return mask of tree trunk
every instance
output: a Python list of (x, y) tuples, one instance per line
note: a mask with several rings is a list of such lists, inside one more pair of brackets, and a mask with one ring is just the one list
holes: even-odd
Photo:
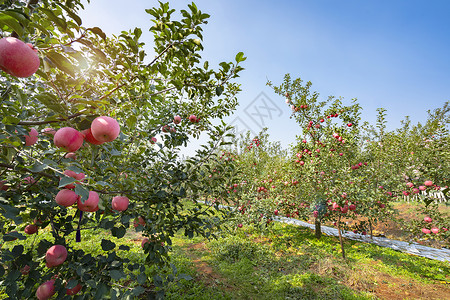
[(341, 216), (339, 216), (338, 221), (338, 227), (339, 239), (341, 247), (342, 255), (344, 260), (346, 259), (345, 254), (344, 246), (343, 244), (343, 240), (341, 232), (341, 226), (340, 222)]
[(321, 228), (321, 223), (316, 217), (315, 222), (315, 237), (318, 239), (320, 239), (322, 235)]

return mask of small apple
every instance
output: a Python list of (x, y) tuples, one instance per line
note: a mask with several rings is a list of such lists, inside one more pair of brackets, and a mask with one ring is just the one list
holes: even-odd
[(29, 265), (26, 265), (20, 269), (21, 274), (24, 275), (28, 275), (31, 269)]
[(91, 127), (91, 131), (93, 136), (97, 141), (102, 142), (110, 142), (115, 140), (119, 136), (120, 132), (120, 126), (118, 122), (113, 118), (106, 116), (100, 116), (93, 120)]
[[(76, 286), (71, 289), (67, 289), (66, 287), (66, 295), (74, 295), (78, 294), (81, 289), (82, 289), (82, 286), (79, 282)], [(67, 284), (66, 285), (67, 287)]]
[(68, 255), (67, 250), (64, 246), (60, 245), (54, 245), (48, 249), (45, 256), (46, 264), (47, 267), (50, 268), (61, 265), (66, 260), (67, 256)]
[(52, 128), (44, 128), (46, 129), (42, 129), (41, 132), (43, 134), (49, 136), (54, 136), (56, 132), (56, 130)]
[(428, 229), (424, 228), (422, 228), (422, 232), (425, 234), (429, 234), (432, 232)]
[(13, 37), (7, 37), (0, 39), (0, 69), (13, 76), (18, 77), (29, 77), (35, 73), (38, 69), (40, 65), (40, 61), (38, 55), (31, 44), (28, 45), (22, 41), (17, 39)]
[(79, 198), (79, 195), (78, 195), (73, 191), (69, 189), (64, 189), (59, 191), (55, 198), (56, 203), (60, 205), (65, 207), (69, 207), (76, 203)]
[(405, 184), (410, 188), (411, 188), (415, 185), (411, 182), (409, 182)]
[(425, 216), (427, 217), (424, 217), (424, 221), (428, 223), (431, 223), (432, 221), (432, 220), (429, 216)]
[(425, 191), (426, 190), (426, 186), (421, 185), (420, 187), (419, 185), (419, 190), (421, 191)]
[(144, 238), (141, 243), (141, 247), (144, 248), (146, 243), (150, 242), (149, 241), (149, 239), (148, 238)]
[(144, 226), (146, 223), (143, 217), (142, 216), (138, 216), (140, 217), (134, 219), (133, 224), (134, 227), (136, 227), (140, 225)]
[(34, 224), (30, 224), (26, 226), (24, 230), (25, 232), (25, 233), (30, 235), (36, 233), (38, 231), (38, 227)]
[(197, 119), (198, 118), (194, 115), (190, 115), (189, 117), (189, 121), (193, 123), (195, 123)]
[(181, 117), (178, 115), (174, 117), (173, 121), (176, 125), (177, 124), (181, 123)]
[(77, 156), (76, 153), (72, 152), (67, 152), (69, 153), (66, 153), (64, 157), (70, 159), (76, 160)]
[(54, 287), (55, 280), (53, 279), (51, 280), (46, 282), (40, 285), (36, 291), (36, 297), (40, 300), (47, 300), (51, 298), (55, 293), (55, 285)]
[(438, 234), (439, 232), (439, 228), (433, 227), (432, 229), (431, 227), (431, 232), (435, 234)]
[(77, 205), (79, 210), (87, 212), (94, 212), (98, 210), (99, 197), (98, 193), (94, 191), (91, 191), (90, 190), (88, 199), (83, 203), (82, 202), (80, 198), (77, 201)]
[(63, 127), (56, 132), (54, 136), (54, 142), (55, 146), (65, 149), (68, 152), (74, 152), (76, 151), (82, 146), (84, 138), (83, 134), (77, 130), (73, 128), (69, 127)]
[(152, 145), (153, 144), (157, 142), (157, 138), (156, 137), (152, 137), (151, 140)]
[(244, 225), (240, 223), (236, 226), (238, 226), (238, 228), (242, 228), (243, 226)]
[(38, 133), (36, 129), (32, 128), (28, 134), (28, 135), (25, 136), (25, 146), (30, 146), (36, 143), (38, 139)]
[(355, 204), (351, 204), (349, 207), (349, 210), (353, 211), (356, 210), (356, 205)]
[(429, 180), (427, 181), (425, 181), (424, 184), (426, 186), (432, 186), (433, 184), (433, 182)]
[(81, 132), (83, 135), (84, 136), (84, 140), (90, 143), (91, 144), (96, 145), (100, 145), (104, 143), (105, 142), (101, 142), (97, 140), (96, 140), (92, 134), (91, 128), (87, 128), (89, 129), (86, 129)]
[(1, 182), (0, 180), (0, 190), (7, 191), (9, 189), (9, 185), (7, 185), (7, 181), (2, 180)]
[(120, 211), (124, 211), (128, 208), (129, 204), (129, 200), (128, 197), (124, 196), (114, 196), (112, 200), (112, 208), (115, 210)]

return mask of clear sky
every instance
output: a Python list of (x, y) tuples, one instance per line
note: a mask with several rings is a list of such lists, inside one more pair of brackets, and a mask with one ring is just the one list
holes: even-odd
[[(227, 121), (237, 123), (240, 130), (246, 127), (257, 133), (263, 125), (268, 127), (271, 140), (281, 141), (284, 147), (293, 142), (299, 131), (298, 125), (289, 118), (290, 110), (283, 99), (273, 93), (266, 85), (267, 78), (277, 85), (281, 83), (285, 73), (290, 73), (293, 78), (301, 77), (305, 81), (312, 81), (314, 89), (324, 98), (330, 95), (343, 97), (345, 103), (356, 97), (363, 108), (362, 118), (374, 124), (377, 107), (387, 108), (388, 129), (400, 127), (400, 120), (409, 115), (413, 122), (425, 122), (428, 109), (440, 108), (450, 98), (450, 0), (421, 1), (413, 0), (276, 0), (200, 0), (194, 1), (199, 9), (211, 15), (208, 25), (204, 25), (203, 58), (217, 64), (222, 61), (233, 61), (236, 53), (243, 51), (248, 59), (242, 64), (245, 68), (239, 80), (243, 90), (238, 98), (240, 105), (235, 115)], [(99, 26), (108, 34), (117, 34), (124, 30), (140, 27), (144, 31), (143, 40), (152, 53), (152, 35), (147, 31), (152, 24), (144, 9), (159, 4), (153, 0), (92, 0), (81, 14), (85, 26)], [(170, 2), (172, 8), (183, 9), (193, 1), (178, 0)], [(258, 109), (261, 114), (266, 113), (266, 118), (255, 115)], [(263, 107), (271, 109), (269, 114)]]

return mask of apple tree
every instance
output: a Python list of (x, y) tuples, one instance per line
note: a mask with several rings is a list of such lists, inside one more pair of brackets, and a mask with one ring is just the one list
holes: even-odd
[[(0, 5), (0, 67), (2, 71), (0, 78), (0, 222), (2, 245), (0, 249), (0, 274), (2, 289), (11, 299), (31, 298), (48, 299), (54, 294), (63, 299), (78, 294), (77, 299), (93, 299), (161, 295), (167, 282), (179, 280), (178, 274), (160, 277), (157, 266), (167, 265), (172, 236), (180, 230), (189, 237), (199, 233), (209, 237), (220, 224), (210, 221), (211, 211), (194, 203), (195, 208), (185, 208), (185, 198), (197, 199), (207, 190), (225, 195), (223, 177), (208, 183), (203, 180), (202, 167), (216, 156), (216, 151), (223, 143), (222, 136), (229, 130), (225, 124), (213, 125), (212, 120), (229, 115), (237, 104), (236, 96), (240, 89), (234, 81), (243, 68), (238, 64), (246, 59), (241, 52), (237, 54), (234, 62), (223, 62), (215, 69), (201, 59), (202, 41), (202, 28), (209, 16), (192, 3), (177, 18), (167, 2), (146, 11), (153, 24), (149, 29), (154, 35), (153, 54), (145, 53), (140, 27), (108, 37), (99, 27), (84, 27), (78, 12), (85, 7), (80, 0), (53, 1), (47, 0), (33, 1), (3, 1)], [(132, 223), (144, 236), (142, 253), (145, 257), (145, 264), (135, 264), (123, 255), (130, 247), (116, 245), (109, 237), (122, 238)], [(101, 254), (93, 254), (77, 245), (85, 229), (102, 231)], [(181, 159), (180, 149), (202, 133), (209, 136), (211, 140), (191, 158)], [(229, 171), (228, 162), (221, 161), (219, 167)]]

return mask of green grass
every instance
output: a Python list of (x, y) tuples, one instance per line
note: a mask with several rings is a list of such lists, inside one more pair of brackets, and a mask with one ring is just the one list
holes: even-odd
[[(450, 268), (448, 262), (441, 262), (406, 254), (389, 249), (353, 241), (345, 241), (345, 247), (348, 259), (342, 260), (337, 238), (325, 236), (319, 240), (315, 239), (312, 230), (283, 224), (275, 224), (271, 231), (263, 235), (251, 228), (240, 230), (234, 235), (228, 235), (216, 241), (208, 241), (198, 238), (190, 240), (180, 235), (174, 239), (172, 258), (183, 262), (184, 270), (195, 278), (180, 289), (173, 288), (168, 295), (168, 299), (376, 299), (374, 291), (378, 285), (385, 282), (385, 276), (396, 279), (389, 288), (398, 289), (412, 284), (419, 285), (440, 284), (444, 281), (450, 282)], [(205, 279), (195, 262), (200, 261), (210, 266), (213, 270), (216, 280)], [(205, 243), (203, 249), (193, 251), (192, 246), (200, 243)]]

